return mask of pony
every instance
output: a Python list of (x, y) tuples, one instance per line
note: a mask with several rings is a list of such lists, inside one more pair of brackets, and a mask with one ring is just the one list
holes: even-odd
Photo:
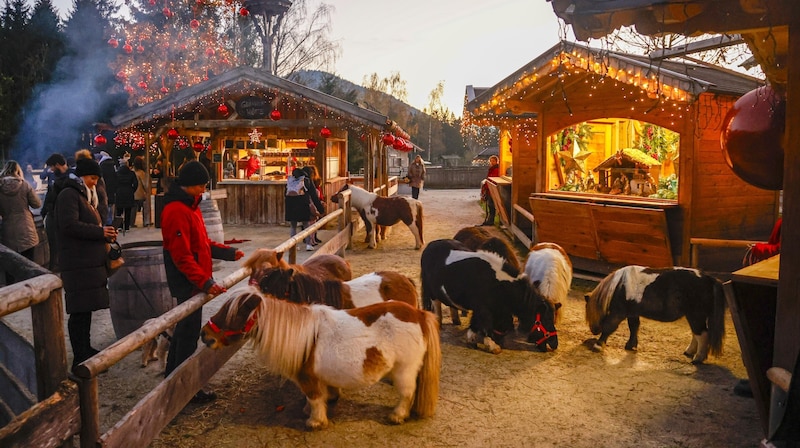
[(287, 269), (291, 268), (296, 271), (303, 272), (322, 278), (335, 279), (346, 281), (352, 279), (352, 272), (349, 262), (337, 255), (327, 254), (314, 255), (301, 264), (290, 265), (283, 257), (283, 252), (277, 252), (271, 249), (262, 248), (257, 250), (241, 265), (251, 270), (249, 284), (257, 284), (268, 270), (275, 268)]
[[(460, 229), (452, 239), (462, 242), (469, 250), (474, 251), (482, 250), (495, 253), (502, 257), (515, 269), (520, 271), (521, 267), (516, 252), (509, 242), (505, 239), (494, 236), (491, 232), (484, 227), (480, 226), (473, 226)], [(459, 315), (455, 309), (451, 308), (451, 317), (453, 325), (461, 325), (461, 321)], [(437, 307), (437, 311), (441, 320), (441, 307)]]
[(467, 334), (467, 341), (495, 354), (500, 353), (504, 335), (514, 328), (514, 316), (519, 319), (518, 329), (528, 332), (528, 341), (533, 342), (538, 350), (556, 349), (558, 345), (557, 332), (554, 323), (556, 309), (562, 305), (549, 303), (539, 292), (537, 284), (531, 284), (525, 275), (514, 269), (506, 260), (494, 253), (482, 251), (473, 252), (457, 240), (444, 240), (431, 241), (421, 255), (422, 296), (424, 309), (431, 310), (434, 300), (461, 309), (473, 310), (473, 314)]
[(670, 323), (686, 315), (693, 337), (684, 353), (695, 364), (702, 364), (706, 359), (710, 350), (713, 355), (721, 354), (725, 328), (724, 316), (726, 305), (722, 285), (719, 280), (695, 269), (677, 267), (662, 269), (652, 269), (641, 266), (631, 265), (619, 269), (606, 276), (586, 298), (586, 319), (592, 333), (601, 335), (591, 349), (601, 352), (608, 338), (617, 328), (622, 321), (627, 318), (630, 334), (624, 349), (634, 351), (638, 349), (638, 332), (641, 317)]
[[(565, 303), (572, 283), (573, 269), (571, 261), (562, 247), (554, 243), (545, 242), (534, 245), (527, 256), (524, 268), (524, 272), (532, 283), (538, 281), (540, 291), (550, 303)], [(561, 319), (557, 309), (556, 316), (556, 323)]]
[[(392, 197), (383, 197), (353, 185), (345, 184), (339, 191), (351, 190), (351, 205), (357, 209), (366, 227), (366, 242), (369, 248), (376, 248), (376, 226), (391, 226), (401, 221), (408, 227), (415, 239), (415, 249), (420, 250), (424, 244), (423, 235), (423, 208), (421, 202), (413, 198), (396, 196)], [(338, 194), (330, 199), (338, 204)]]
[(268, 271), (257, 284), (262, 292), (297, 303), (318, 303), (332, 306), (341, 309), (356, 308), (383, 301), (392, 300), (402, 301), (416, 308), (418, 307), (418, 296), (415, 284), (405, 275), (392, 271), (380, 271), (367, 274), (345, 282), (339, 280), (323, 279), (291, 269), (281, 269), (277, 268)]
[(201, 340), (213, 350), (248, 337), (260, 359), (270, 371), (293, 381), (306, 397), (309, 416), (305, 425), (311, 429), (322, 429), (328, 425), (327, 405), (338, 400), (340, 388), (356, 388), (369, 386), (388, 376), (401, 397), (389, 417), (391, 423), (402, 424), (413, 410), (418, 417), (425, 418), (434, 415), (438, 397), (441, 356), (440, 339), (436, 317), (432, 314), (397, 301), (388, 301), (348, 310), (340, 310), (324, 305), (299, 305), (262, 294), (251, 286), (231, 297), (201, 329)]

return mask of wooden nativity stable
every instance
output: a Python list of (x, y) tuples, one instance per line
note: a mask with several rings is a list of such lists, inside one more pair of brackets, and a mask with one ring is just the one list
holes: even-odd
[[(635, 264), (656, 267), (690, 264), (690, 238), (757, 239), (769, 234), (778, 212), (778, 193), (753, 187), (738, 178), (726, 164), (720, 145), (720, 131), (727, 112), (739, 97), (761, 85), (755, 78), (712, 67), (669, 61), (653, 61), (646, 57), (597, 49), (563, 40), (491, 88), (477, 89), (469, 87), (465, 115), (472, 124), (497, 126), (500, 130), (501, 174), (513, 166), (513, 175), (496, 180), (498, 185), (510, 182), (510, 199), (506, 211), (513, 233), (525, 243), (550, 241), (561, 245), (570, 255), (576, 268), (605, 274), (620, 265)], [(715, 267), (731, 257), (703, 256), (706, 267)]]
[[(197, 158), (209, 165), (215, 189), (224, 190), (224, 194), (211, 194), (221, 198), (219, 205), (222, 224), (279, 224), (284, 222), (284, 197), (287, 173), (295, 166), (314, 165), (321, 176), (328, 211), (337, 207), (329, 200), (348, 180), (348, 135), (356, 135), (365, 149), (365, 188), (372, 190), (375, 186), (388, 185), (388, 157), (382, 139), (385, 133), (406, 134), (384, 115), (251, 67), (239, 67), (112, 118), (118, 142), (137, 142), (148, 149), (149, 166), (161, 161), (169, 176), (175, 176), (184, 161)], [(258, 158), (258, 167), (250, 163), (253, 158)]]

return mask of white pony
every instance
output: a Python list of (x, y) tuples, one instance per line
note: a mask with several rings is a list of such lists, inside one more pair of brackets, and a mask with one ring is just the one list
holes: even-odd
[[(539, 292), (551, 303), (566, 303), (567, 296), (571, 286), (573, 274), (573, 268), (570, 260), (563, 248), (554, 243), (545, 242), (534, 245), (527, 256), (524, 271), (531, 283), (539, 281)], [(555, 319), (558, 320), (558, 312)]]

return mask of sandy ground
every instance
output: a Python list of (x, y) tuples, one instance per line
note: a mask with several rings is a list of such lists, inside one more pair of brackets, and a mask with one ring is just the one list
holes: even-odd
[[(625, 324), (610, 338), (605, 353), (595, 353), (587, 349), (594, 339), (584, 320), (583, 294), (595, 285), (589, 281), (575, 280), (558, 329), (560, 345), (556, 352), (540, 353), (509, 337), (504, 352), (496, 356), (471, 348), (464, 342), (465, 326), (455, 327), (446, 319), (442, 334), (442, 365), (440, 399), (436, 415), (426, 420), (411, 420), (402, 426), (389, 425), (387, 417), (396, 400), (392, 387), (384, 382), (359, 391), (345, 391), (338, 404), (329, 411), (331, 427), (314, 433), (304, 429), (303, 396), (293, 384), (271, 375), (255, 362), (248, 344), (210, 381), (220, 398), (209, 405), (188, 405), (153, 443), (153, 447), (359, 447), (410, 446), (575, 447), (755, 447), (762, 437), (754, 401), (731, 393), (737, 379), (746, 376), (733, 326), (728, 316), (724, 356), (709, 359), (705, 365), (693, 366), (682, 354), (691, 334), (684, 319), (674, 323), (642, 322), (638, 353), (623, 350), (628, 333)], [(101, 431), (106, 431), (161, 379), (157, 363), (142, 369), (137, 351), (100, 377)], [(451, 237), (462, 227), (483, 221), (476, 190), (424, 190), (420, 196), (425, 206), (425, 241)], [(380, 269), (393, 269), (408, 275), (419, 284), (419, 251), (413, 250), (413, 237), (404, 226), (394, 226), (388, 240), (372, 251), (363, 242), (363, 229), (355, 235), (354, 249), (346, 255), (356, 276)], [(274, 247), (288, 235), (288, 227), (252, 228), (225, 225), (225, 239), (252, 239), (237, 246), (248, 254), (259, 247)], [(114, 334), (107, 311), (94, 313), (93, 344), (100, 349), (114, 342)], [(122, 239), (135, 240), (160, 239), (159, 230), (134, 229)], [(237, 263), (224, 262), (214, 276), (222, 278), (237, 268)], [(224, 296), (205, 305), (205, 317), (216, 312)], [(298, 251), (300, 259), (309, 255)]]

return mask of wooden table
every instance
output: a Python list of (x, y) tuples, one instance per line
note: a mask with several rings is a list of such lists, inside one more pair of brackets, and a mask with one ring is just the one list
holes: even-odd
[(739, 342), (743, 361), (747, 371), (754, 398), (761, 421), (764, 435), (768, 436), (770, 405), (770, 393), (771, 385), (766, 376), (766, 371), (772, 366), (779, 266), (780, 262), (780, 254), (771, 258), (733, 272), (730, 283), (726, 283), (726, 295)]

